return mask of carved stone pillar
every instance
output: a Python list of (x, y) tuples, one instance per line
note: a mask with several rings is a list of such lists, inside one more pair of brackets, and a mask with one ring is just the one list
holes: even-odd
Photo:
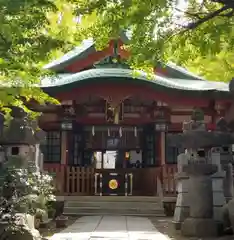
[(233, 159), (231, 151), (231, 146), (226, 146), (228, 147), (221, 147), (220, 150), (220, 160), (222, 168), (223, 169), (225, 173), (224, 182), (224, 195), (226, 199), (226, 202), (230, 201), (233, 197), (234, 193), (233, 192), (233, 164), (232, 166)]
[(211, 177), (217, 170), (217, 166), (199, 161), (200, 162), (192, 162), (182, 168), (189, 176), (189, 192), (190, 212), (189, 216), (184, 222), (181, 229), (184, 236), (195, 237), (212, 237), (217, 235), (217, 224), (213, 217), (213, 205), (212, 182)]
[(212, 175), (212, 181), (213, 201), (213, 217), (217, 222), (222, 223), (223, 221), (223, 206), (225, 205), (226, 201), (224, 195), (224, 181), (225, 173), (222, 168), (221, 166), (220, 159), (220, 149), (219, 147), (215, 147), (210, 150), (210, 159), (212, 164), (217, 166), (218, 171)]
[(178, 192), (176, 204), (174, 215), (174, 223), (176, 231), (181, 229), (181, 225), (184, 221), (189, 215), (189, 207), (188, 188), (188, 176), (183, 170), (183, 166), (187, 165), (188, 163), (188, 155), (184, 153), (183, 153), (178, 156), (177, 160), (178, 172), (176, 176), (177, 182), (177, 190)]

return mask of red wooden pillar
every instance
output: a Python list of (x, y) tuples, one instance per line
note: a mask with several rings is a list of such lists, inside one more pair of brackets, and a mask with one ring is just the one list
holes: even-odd
[[(163, 188), (164, 182), (163, 165), (165, 165), (165, 132), (161, 132), (156, 136), (159, 138), (157, 142), (156, 140), (156, 145), (155, 147), (158, 152), (157, 156), (158, 156), (159, 161), (159, 165), (157, 169), (155, 169), (157, 177), (156, 184), (157, 182), (156, 188), (157, 194), (161, 194), (160, 193), (158, 188), (160, 183), (161, 185), (162, 183), (161, 188)], [(159, 182), (157, 181), (160, 180)]]
[(66, 131), (62, 131), (61, 134), (61, 165), (67, 165), (68, 161), (67, 157), (68, 157), (68, 132)]
[(72, 149), (74, 148), (70, 146), (69, 148), (69, 144), (72, 142), (71, 139), (73, 136), (72, 137), (72, 133), (71, 131), (67, 131), (66, 134), (66, 165), (70, 164), (69, 163), (69, 157), (71, 153), (70, 154), (71, 149)]
[(165, 139), (166, 135), (165, 137), (165, 132), (161, 132), (160, 135), (159, 145), (160, 153), (160, 166), (164, 165), (166, 164), (166, 160), (165, 157), (166, 159), (165, 148), (165, 143), (166, 145)]

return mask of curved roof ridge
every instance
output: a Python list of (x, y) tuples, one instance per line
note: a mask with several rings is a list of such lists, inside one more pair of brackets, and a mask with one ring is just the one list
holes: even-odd
[(169, 67), (170, 67), (188, 76), (192, 76), (190, 77), (195, 78), (198, 80), (205, 81), (207, 81), (206, 79), (189, 71), (185, 68), (176, 64), (172, 62), (168, 62), (166, 65)]
[(179, 90), (194, 91), (216, 91), (229, 92), (229, 84), (222, 82), (216, 82), (196, 80), (179, 79), (169, 78), (157, 75), (151, 75), (150, 79), (148, 74), (142, 71), (136, 71), (128, 69), (116, 68), (101, 68), (99, 69), (91, 69), (73, 74), (65, 74), (67, 75), (61, 74), (56, 76), (52, 76), (52, 78), (47, 78), (42, 80), (41, 85), (42, 88), (60, 87), (74, 83), (92, 79), (105, 78), (110, 78), (110, 80), (118, 78), (126, 79), (126, 81), (130, 81), (136, 79), (147, 82), (146, 83), (159, 85), (163, 87), (175, 89)]

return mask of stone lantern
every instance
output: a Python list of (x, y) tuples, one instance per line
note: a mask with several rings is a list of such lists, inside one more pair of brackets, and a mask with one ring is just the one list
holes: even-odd
[(5, 163), (9, 166), (14, 165), (12, 166), (30, 168), (34, 171), (38, 171), (42, 165), (41, 162), (43, 161), (42, 157), (44, 157), (40, 151), (39, 144), (45, 137), (42, 130), (37, 129), (35, 122), (29, 122), (27, 115), (22, 109), (16, 107), (12, 107), (12, 111), (11, 114), (13, 118), (9, 124), (9, 126), (4, 129), (2, 136), (0, 140), (0, 144), (5, 150)]
[[(176, 223), (176, 228), (181, 230), (183, 235), (191, 237), (212, 237), (218, 235), (219, 224), (222, 220), (221, 208), (225, 204), (224, 191), (223, 185), (225, 178), (223, 171), (227, 170), (222, 167), (222, 161), (221, 157), (217, 158), (217, 151), (213, 148), (232, 144), (234, 141), (234, 135), (228, 132), (224, 132), (218, 131), (210, 132), (206, 130), (204, 122), (201, 118), (201, 114), (193, 114), (192, 120), (184, 123), (184, 130), (182, 134), (173, 135), (169, 136), (169, 145), (186, 148), (185, 154), (179, 156), (178, 160), (178, 193), (174, 219)], [(195, 118), (199, 115), (199, 119)], [(219, 153), (223, 154), (223, 150)]]

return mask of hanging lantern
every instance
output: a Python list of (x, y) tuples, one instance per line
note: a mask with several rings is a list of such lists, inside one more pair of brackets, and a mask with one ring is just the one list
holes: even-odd
[(119, 130), (119, 136), (122, 137), (122, 127), (120, 127)]
[(92, 126), (92, 134), (94, 137), (95, 133), (95, 126)]
[(137, 127), (135, 127), (134, 130), (134, 136), (137, 137)]
[(130, 153), (129, 152), (125, 152), (125, 159), (129, 159), (130, 157)]
[(106, 111), (106, 118), (108, 122), (114, 122), (115, 117), (114, 108), (110, 106), (109, 105)]

